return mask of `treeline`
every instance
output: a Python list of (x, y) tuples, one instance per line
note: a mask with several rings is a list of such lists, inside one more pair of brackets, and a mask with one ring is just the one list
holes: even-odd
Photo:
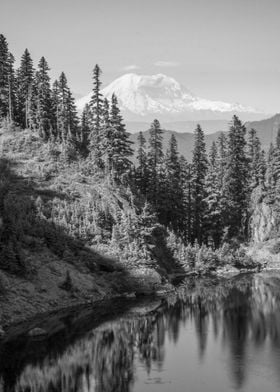
[(4, 125), (11, 127), (29, 128), (38, 133), (43, 140), (53, 146), (59, 144), (69, 163), (74, 160), (84, 160), (89, 174), (106, 176), (117, 185), (124, 185), (130, 189), (133, 196), (141, 206), (147, 205), (157, 217), (159, 223), (172, 231), (186, 243), (198, 243), (218, 247), (224, 242), (236, 238), (242, 241), (247, 240), (250, 235), (249, 221), (251, 210), (251, 196), (257, 192), (259, 198), (271, 203), (277, 203), (280, 183), (280, 132), (277, 138), (276, 144), (271, 146), (268, 157), (262, 149), (260, 141), (254, 129), (248, 131), (237, 116), (233, 116), (228, 135), (222, 134), (207, 153), (204, 137), (204, 133), (200, 126), (196, 128), (192, 160), (188, 162), (179, 153), (175, 135), (171, 136), (167, 150), (163, 151), (163, 131), (158, 120), (154, 120), (150, 128), (148, 141), (141, 132), (138, 138), (139, 146), (136, 152), (136, 161), (132, 159), (134, 152), (119, 109), (117, 97), (113, 95), (109, 101), (101, 95), (101, 70), (97, 64), (93, 71), (93, 85), (91, 101), (86, 105), (79, 119), (74, 100), (64, 73), (51, 86), (48, 62), (42, 57), (35, 72), (30, 54), (26, 48), (22, 57), (19, 69), (14, 70), (14, 56), (9, 52), (7, 42), (4, 36), (0, 34), (0, 117)]

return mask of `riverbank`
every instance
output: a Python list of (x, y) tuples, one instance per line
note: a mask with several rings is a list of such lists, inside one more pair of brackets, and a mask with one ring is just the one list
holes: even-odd
[[(92, 311), (101, 306), (105, 313), (111, 314), (113, 301), (126, 302), (138, 301), (144, 298), (160, 298), (176, 292), (176, 284), (185, 278), (190, 281), (204, 276), (201, 270), (194, 270), (184, 274), (173, 274), (161, 276), (154, 269), (144, 268), (133, 269), (129, 271), (121, 270), (109, 273), (93, 274), (88, 271), (78, 271), (74, 266), (68, 265), (58, 260), (56, 262), (52, 261), (49, 265), (42, 261), (36, 268), (36, 276), (28, 280), (0, 272), (1, 279), (5, 281), (5, 294), (0, 297), (0, 338), (5, 338), (24, 329), (29, 333), (39, 335), (45, 331), (44, 323), (51, 315), (56, 319), (73, 312), (79, 312), (81, 308), (87, 308)], [(248, 272), (258, 272), (261, 268), (239, 269), (229, 265), (225, 265), (207, 275), (213, 278), (228, 278)], [(68, 274), (72, 286), (67, 288), (65, 278)]]
[(50, 260), (47, 264), (46, 257), (42, 260), (42, 255), (38, 255), (40, 261), (36, 260), (30, 260), (32, 268), (35, 272), (27, 277), (20, 277), (0, 271), (0, 281), (2, 288), (2, 293), (0, 296), (0, 326), (4, 331), (10, 326), (27, 320), (39, 315), (54, 311), (70, 308), (78, 305), (95, 304), (103, 300), (107, 300), (119, 297), (149, 295), (158, 292), (167, 292), (172, 290), (172, 285), (168, 283), (166, 279), (153, 269), (143, 267), (126, 270), (120, 266), (117, 267), (111, 266), (111, 272), (104, 272), (100, 271), (95, 273), (89, 271), (85, 266), (77, 268), (75, 265), (67, 264), (61, 260)]
[(182, 272), (159, 270), (142, 265), (138, 261), (138, 266), (130, 268), (123, 264), (119, 263), (115, 260), (100, 256), (96, 263), (100, 263), (94, 272), (83, 263), (67, 263), (63, 260), (56, 258), (46, 249), (42, 252), (29, 257), (29, 275), (22, 277), (0, 271), (0, 333), (4, 334), (12, 326), (27, 322), (52, 312), (63, 312), (69, 309), (88, 305), (92, 307), (101, 302), (120, 298), (163, 295), (176, 290), (176, 283), (184, 278), (190, 278), (208, 275), (219, 277), (230, 277), (249, 272), (257, 272), (264, 270), (280, 269), (279, 255), (271, 253), (271, 249), (276, 249), (276, 241), (271, 241), (265, 244), (249, 246), (246, 250), (248, 256), (256, 261), (255, 267), (251, 265), (247, 268), (239, 268), (227, 263), (209, 271), (208, 267), (203, 270), (201, 265), (188, 271)]
[(80, 335), (89, 330), (95, 328), (102, 323), (113, 320), (117, 317), (125, 317), (133, 315), (142, 315), (153, 312), (161, 306), (162, 300), (162, 296), (146, 296), (136, 297), (128, 296), (117, 296), (95, 301), (91, 303), (83, 303), (77, 304), (63, 308), (58, 308), (54, 310), (36, 315), (28, 319), (7, 326), (5, 335), (0, 339), (0, 343), (6, 343), (20, 338), (33, 340), (46, 339), (61, 333), (67, 329), (68, 331), (67, 321), (71, 323), (71, 328), (68, 332), (68, 339), (72, 336)]
[(242, 270), (237, 271), (227, 266), (223, 269), (219, 269), (216, 274), (201, 276), (194, 274), (189, 274), (184, 280), (182, 276), (174, 285), (168, 284), (164, 284), (156, 286), (147, 291), (143, 291), (116, 293), (109, 293), (103, 297), (79, 298), (65, 299), (53, 301), (48, 304), (42, 303), (41, 309), (35, 307), (35, 302), (39, 306), (39, 298), (30, 299), (24, 303), (21, 298), (18, 299), (22, 306), (22, 312), (19, 312), (19, 307), (15, 300), (13, 304), (9, 302), (5, 308), (9, 310), (4, 328), (0, 327), (0, 343), (5, 343), (20, 338), (27, 339), (32, 341), (47, 339), (68, 329), (67, 336), (74, 336), (95, 327), (108, 320), (112, 321), (116, 317), (124, 317), (133, 315), (140, 316), (155, 311), (164, 303), (169, 302), (188, 293), (190, 296), (194, 289), (199, 290), (204, 294), (208, 291), (210, 297), (214, 289), (220, 285), (225, 286), (233, 279), (247, 280), (251, 276), (260, 277), (263, 281), (267, 276), (271, 280), (272, 274), (279, 280), (279, 272), (273, 272), (263, 271), (260, 273), (256, 271)]
[[(32, 296), (27, 296), (27, 289), (24, 296), (17, 285), (18, 298), (12, 298), (11, 294), (17, 292), (13, 289), (6, 298), (6, 303), (0, 299), (1, 310), (4, 317), (1, 329), (0, 340), (5, 342), (16, 339), (21, 336), (25, 339), (40, 339), (49, 337), (58, 333), (66, 328), (65, 320), (71, 320), (71, 334), (75, 334), (72, 329), (75, 331), (75, 325), (78, 324), (80, 329), (89, 329), (89, 324), (93, 328), (108, 319), (112, 320), (116, 316), (135, 313), (139, 315), (150, 312), (160, 306), (162, 300), (176, 296), (180, 290), (184, 292), (192, 287), (195, 282), (203, 281), (208, 282), (218, 282), (233, 278), (233, 274), (229, 273), (224, 275), (198, 276), (194, 273), (185, 276), (185, 281), (181, 276), (174, 285), (170, 284), (158, 284), (141, 286), (135, 287), (135, 291), (125, 292), (109, 291), (109, 286), (107, 292), (103, 291), (103, 296), (99, 295), (90, 295), (90, 292), (83, 292), (84, 296), (79, 295), (78, 290), (75, 297), (61, 295), (60, 297), (53, 292), (45, 290), (44, 296), (40, 295), (34, 291)], [(47, 296), (53, 300), (46, 301)]]

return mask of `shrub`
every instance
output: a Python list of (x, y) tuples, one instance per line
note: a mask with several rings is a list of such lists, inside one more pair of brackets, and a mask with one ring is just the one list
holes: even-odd
[(259, 264), (259, 263), (254, 261), (251, 257), (247, 255), (245, 249), (243, 248), (238, 248), (234, 253), (234, 266), (238, 268), (254, 268), (258, 266)]

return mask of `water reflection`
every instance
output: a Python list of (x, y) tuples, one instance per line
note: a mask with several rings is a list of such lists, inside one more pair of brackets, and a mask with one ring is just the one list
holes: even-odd
[[(234, 390), (251, 391), (276, 391), (280, 385), (280, 289), (280, 275), (259, 274), (254, 276), (246, 276), (224, 281), (202, 280), (190, 282), (185, 287), (180, 289), (178, 295), (168, 298), (160, 308), (144, 316), (120, 316), (117, 320), (109, 321), (86, 333), (71, 343), (66, 338), (52, 341), (48, 347), (37, 342), (13, 343), (2, 348), (0, 363), (0, 392), (52, 392), (57, 391), (74, 392), (122, 392), (152, 390), (164, 392), (173, 390), (184, 391), (188, 385), (190, 391), (224, 391)], [(71, 328), (71, 320), (68, 320), (68, 328)], [(192, 349), (194, 341), (196, 346), (196, 351)], [(219, 376), (215, 380), (214, 371)]]

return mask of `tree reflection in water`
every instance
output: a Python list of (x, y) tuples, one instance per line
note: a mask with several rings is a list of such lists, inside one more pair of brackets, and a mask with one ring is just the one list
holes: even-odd
[[(235, 390), (241, 388), (246, 381), (248, 360), (247, 355), (248, 347), (253, 345), (258, 350), (270, 340), (271, 352), (280, 346), (279, 336), (280, 330), (280, 277), (258, 274), (223, 281), (201, 280), (191, 282), (178, 290), (178, 295), (169, 297), (159, 309), (146, 315), (123, 316), (113, 322), (107, 322), (84, 335), (72, 344), (67, 344), (58, 352), (45, 352), (41, 355), (27, 356), (30, 347), (26, 346), (21, 356), (26, 355), (28, 359), (20, 369), (16, 358), (11, 361), (14, 352), (6, 353), (9, 357), (9, 367), (0, 367), (0, 392), (52, 392), (56, 391), (71, 392), (128, 392), (133, 390), (137, 374), (137, 368), (140, 362), (148, 374), (154, 368), (162, 370), (165, 360), (166, 341), (176, 345), (181, 334), (188, 334), (187, 326), (193, 323), (195, 327), (199, 359), (203, 360), (209, 338), (227, 350), (228, 364)], [(5, 351), (0, 362), (5, 364)]]

